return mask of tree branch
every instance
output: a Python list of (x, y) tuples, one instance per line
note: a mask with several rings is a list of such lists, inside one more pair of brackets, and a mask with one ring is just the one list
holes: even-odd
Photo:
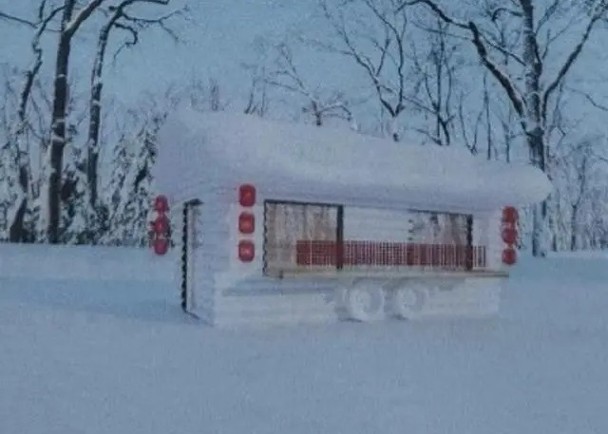
[(542, 98), (541, 114), (543, 119), (545, 118), (549, 99), (558, 87), (573, 65), (581, 53), (595, 25), (606, 11), (608, 8), (608, 3), (604, 2), (597, 10), (589, 21), (583, 34), (580, 40), (569, 55), (552, 82), (548, 86)]
[(131, 48), (136, 45), (139, 41), (139, 33), (134, 27), (120, 23), (117, 23), (113, 26), (119, 29), (125, 31), (131, 35), (131, 40), (126, 41), (122, 44), (119, 47), (116, 51), (113, 56), (113, 62), (115, 62), (121, 52), (125, 49)]
[(600, 103), (595, 100), (591, 95), (585, 92), (572, 88), (568, 87), (567, 89), (572, 92), (579, 95), (584, 97), (592, 106), (606, 112), (608, 112), (608, 106)]
[(501, 71), (499, 67), (490, 59), (488, 51), (484, 42), (485, 39), (474, 22), (471, 21), (467, 23), (454, 19), (449, 16), (432, 0), (411, 0), (403, 3), (398, 9), (399, 10), (407, 6), (419, 4), (423, 4), (427, 6), (440, 18), (446, 23), (454, 25), (471, 33), (473, 42), (482, 63), (493, 75), (505, 90), (516, 111), (520, 117), (524, 115), (524, 106), (515, 85), (507, 74)]
[(539, 20), (536, 29), (536, 34), (538, 35), (541, 30), (555, 13), (556, 12), (560, 2), (560, 0), (553, 0), (553, 3), (547, 7), (543, 15)]
[(431, 0), (408, 0), (401, 4), (397, 9), (397, 11), (400, 11), (406, 7), (415, 5), (419, 4), (423, 4), (427, 6), (438, 16), (445, 22), (454, 25), (463, 29), (468, 29), (468, 25), (466, 22), (457, 20), (450, 17), (434, 2)]
[(78, 29), (92, 14), (105, 0), (90, 0), (90, 2), (82, 9), (79, 12), (66, 26), (64, 30), (68, 37), (72, 37), (76, 33)]
[(524, 108), (523, 103), (517, 94), (516, 88), (508, 76), (499, 69), (489, 58), (488, 52), (483, 42), (479, 31), (476, 25), (471, 21), (468, 26), (473, 36), (473, 43), (483, 64), (499, 82), (503, 88), (504, 88), (516, 111), (519, 116), (523, 116), (524, 112)]
[(522, 17), (522, 16), (521, 12), (505, 7), (498, 7), (492, 11), (490, 15), (491, 15), (491, 20), (494, 21), (498, 20), (499, 16), (503, 13), (511, 15), (515, 17)]
[(20, 24), (26, 25), (30, 27), (34, 28), (38, 27), (36, 23), (20, 17), (0, 11), (0, 19), (4, 19), (10, 21)]

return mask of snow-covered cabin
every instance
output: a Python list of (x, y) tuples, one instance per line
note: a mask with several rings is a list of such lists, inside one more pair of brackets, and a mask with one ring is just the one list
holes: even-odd
[(175, 269), (184, 309), (210, 324), (220, 326), (328, 321), (349, 318), (365, 321), (391, 317), (416, 318), (434, 315), (485, 315), (498, 311), (500, 287), (508, 276), (508, 266), (514, 259), (514, 251), (505, 241), (513, 243), (516, 216), (512, 208), (542, 201), (550, 192), (550, 182), (542, 172), (530, 166), (510, 165), (473, 158), (466, 150), (395, 142), (362, 135), (347, 130), (267, 121), (251, 116), (181, 110), (170, 116), (159, 135), (160, 144), (155, 173), (158, 189), (169, 198), (173, 239), (178, 259)]

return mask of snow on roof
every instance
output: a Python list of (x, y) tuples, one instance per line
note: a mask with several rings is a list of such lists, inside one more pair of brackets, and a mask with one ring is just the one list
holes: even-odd
[(284, 199), (309, 198), (313, 200), (399, 208), (416, 206), (431, 209), (493, 209), (508, 205), (525, 205), (543, 200), (552, 189), (545, 174), (530, 166), (491, 162), (472, 157), (468, 151), (454, 147), (422, 146), (409, 143), (399, 143), (360, 134), (343, 129), (267, 121), (254, 116), (223, 113), (201, 113), (184, 108), (169, 116), (159, 135), (160, 144), (155, 172), (159, 191), (176, 196), (188, 184), (235, 186), (250, 181), (268, 198)]

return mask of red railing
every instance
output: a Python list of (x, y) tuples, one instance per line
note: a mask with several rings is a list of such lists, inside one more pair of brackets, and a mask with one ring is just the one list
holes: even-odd
[(344, 241), (341, 245), (333, 241), (319, 241), (301, 240), (296, 242), (296, 261), (298, 266), (329, 266), (333, 267), (380, 266), (415, 266), (448, 269), (463, 269), (486, 268), (486, 250), (484, 246), (468, 246), (433, 244), (423, 244), (388, 242), (358, 241)]

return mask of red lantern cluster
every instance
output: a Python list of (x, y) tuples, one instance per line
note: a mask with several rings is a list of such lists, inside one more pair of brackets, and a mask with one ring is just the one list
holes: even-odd
[(157, 255), (164, 255), (168, 252), (170, 245), (170, 221), (167, 214), (169, 211), (169, 206), (167, 197), (163, 195), (159, 195), (154, 200), (153, 209), (156, 213), (156, 218), (150, 223), (151, 229), (150, 243), (154, 251)]
[(506, 245), (502, 253), (502, 262), (505, 264), (510, 266), (515, 264), (517, 260), (516, 244), (518, 236), (517, 225), (519, 217), (517, 209), (511, 206), (503, 208), (502, 219), (502, 223), (501, 236)]
[(255, 257), (255, 244), (249, 237), (255, 233), (255, 216), (250, 209), (256, 204), (256, 190), (254, 186), (250, 184), (244, 184), (239, 187), (238, 194), (239, 205), (246, 209), (241, 210), (238, 219), (238, 229), (241, 237), (246, 236), (238, 242), (238, 256), (240, 260), (245, 263), (248, 263), (253, 261)]

